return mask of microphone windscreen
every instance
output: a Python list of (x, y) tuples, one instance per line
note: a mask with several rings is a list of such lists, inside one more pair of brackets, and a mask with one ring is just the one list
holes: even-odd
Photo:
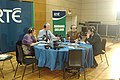
[(68, 37), (70, 37), (68, 33), (67, 36)]
[(82, 36), (79, 36), (80, 39), (82, 39)]

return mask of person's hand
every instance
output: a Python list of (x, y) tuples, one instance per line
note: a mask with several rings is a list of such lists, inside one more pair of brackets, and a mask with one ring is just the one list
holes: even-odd
[(30, 46), (34, 46), (38, 44), (39, 44), (39, 42), (35, 42), (35, 43), (30, 44)]
[(60, 37), (56, 37), (58, 41), (59, 39), (60, 41)]
[(43, 40), (46, 40), (47, 38), (45, 36)]
[(46, 35), (43, 35), (43, 40), (45, 41), (47, 39)]
[(36, 42), (36, 44), (39, 44), (39, 42)]
[(70, 40), (70, 37), (68, 37), (68, 40)]
[(36, 38), (36, 30), (34, 30), (33, 34)]
[(40, 44), (39, 43), (39, 42), (35, 42), (34, 45)]
[(37, 38), (35, 34), (34, 37), (37, 42)]
[(90, 36), (89, 32), (88, 34), (87, 32), (87, 38), (91, 37)]
[(90, 44), (88, 43), (90, 42), (86, 41), (87, 44)]

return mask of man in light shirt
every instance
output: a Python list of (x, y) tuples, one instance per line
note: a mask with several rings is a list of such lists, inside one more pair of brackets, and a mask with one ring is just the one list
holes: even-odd
[(50, 30), (50, 25), (51, 24), (47, 23), (45, 24), (44, 25), (44, 29), (40, 30), (38, 35), (38, 39), (39, 41), (42, 40), (46, 41), (54, 39), (57, 39), (52, 33)]

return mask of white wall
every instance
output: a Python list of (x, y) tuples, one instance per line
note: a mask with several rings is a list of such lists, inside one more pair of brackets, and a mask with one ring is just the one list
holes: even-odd
[[(77, 25), (77, 16), (67, 16), (66, 19), (66, 32), (71, 31), (71, 25), (74, 25), (72, 24)], [(79, 29), (76, 30), (81, 31)]]
[[(118, 24), (118, 20), (117, 22), (116, 17), (115, 4), (116, 0), (46, 0), (46, 21), (51, 23), (52, 26), (52, 10), (64, 10), (68, 11), (70, 9), (72, 13), (71, 16), (77, 16), (78, 24), (79, 22), (92, 21), (101, 21), (101, 23), (106, 24)], [(67, 16), (69, 16), (68, 13)]]
[(115, 4), (116, 0), (81, 0), (81, 6), (82, 4), (81, 11), (81, 20), (82, 22), (89, 21), (100, 21), (104, 24), (117, 24), (116, 17)]

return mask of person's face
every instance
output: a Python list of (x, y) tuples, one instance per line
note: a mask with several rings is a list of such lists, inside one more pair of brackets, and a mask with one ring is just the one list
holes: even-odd
[(93, 34), (93, 31), (92, 33), (89, 29), (87, 33), (91, 35)]
[(32, 35), (36, 35), (36, 30), (35, 29), (32, 31)]
[(48, 23), (46, 26), (46, 30), (50, 30), (50, 25)]
[(76, 31), (76, 26), (72, 26), (72, 31)]

